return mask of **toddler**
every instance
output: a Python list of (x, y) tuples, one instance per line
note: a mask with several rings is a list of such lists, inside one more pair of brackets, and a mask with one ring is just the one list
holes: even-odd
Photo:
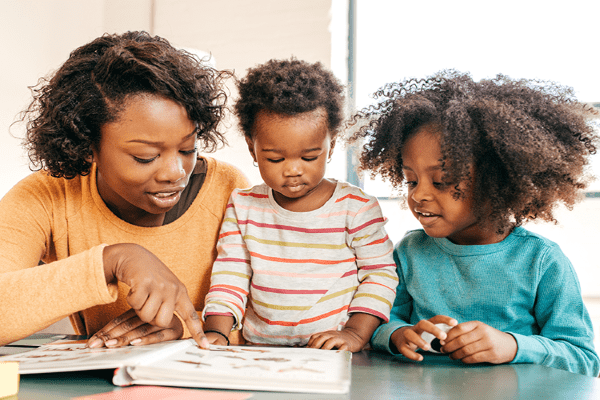
[[(554, 84), (527, 80), (512, 80), (502, 74), (491, 80), (473, 81), (470, 76), (453, 71), (444, 71), (426, 80), (411, 80), (386, 86), (375, 95), (385, 98), (379, 105), (364, 110), (355, 116), (360, 125), (349, 141), (363, 143), (360, 157), (361, 169), (380, 174), (398, 188), (406, 187), (406, 202), (423, 229), (408, 232), (395, 249), (394, 256), (400, 281), (389, 323), (379, 327), (372, 338), (373, 347), (417, 361), (424, 360), (420, 350), (432, 350), (421, 334), (427, 332), (438, 338), (442, 354), (465, 363), (535, 363), (598, 377), (600, 363), (594, 350), (592, 324), (582, 299), (578, 280), (570, 262), (555, 243), (522, 227), (523, 223), (534, 220), (554, 221), (553, 210), (560, 202), (571, 208), (585, 186), (584, 171), (590, 155), (595, 153), (597, 137), (588, 118), (598, 115), (593, 109), (574, 100), (571, 90)], [(446, 334), (438, 324), (446, 324), (450, 328)]]
[(211, 344), (228, 344), (227, 336), (232, 329), (241, 329), (245, 340), (252, 343), (305, 346), (327, 349), (362, 350), (379, 324), (388, 320), (398, 281), (392, 256), (393, 246), (384, 229), (385, 221), (377, 200), (351, 184), (324, 178), (327, 161), (331, 157), (343, 115), (343, 88), (322, 65), (292, 59), (270, 61), (251, 70), (238, 85), (240, 96), (235, 108), (251, 154), (265, 183), (249, 189), (233, 191), (218, 239), (218, 255), (213, 267), (211, 283), (203, 315), (205, 332)]

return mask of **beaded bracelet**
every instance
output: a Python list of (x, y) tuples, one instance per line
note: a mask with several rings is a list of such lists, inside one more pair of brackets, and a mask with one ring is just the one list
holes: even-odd
[(216, 330), (207, 330), (203, 332), (206, 333), (215, 333), (221, 335), (227, 342), (227, 346), (231, 345), (230, 344), (230, 340), (229, 342), (228, 336), (221, 332)]

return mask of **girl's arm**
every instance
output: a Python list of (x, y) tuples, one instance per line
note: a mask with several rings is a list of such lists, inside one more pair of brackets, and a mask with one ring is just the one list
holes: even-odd
[(534, 309), (536, 321), (541, 330), (540, 335), (526, 336), (510, 332), (516, 340), (518, 348), (514, 363), (535, 363), (591, 376), (597, 377), (600, 371), (600, 361), (594, 349), (593, 343), (594, 335), (591, 321), (582, 299), (578, 280), (575, 272), (570, 262), (557, 246), (552, 246), (541, 258), (540, 264), (542, 265), (541, 276), (537, 289), (537, 301)]

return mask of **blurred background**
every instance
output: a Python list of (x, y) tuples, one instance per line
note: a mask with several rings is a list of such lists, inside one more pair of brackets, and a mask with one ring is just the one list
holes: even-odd
[[(600, 107), (600, 89), (597, 23), (600, 12), (600, 2), (596, 0), (544, 1), (539, 0), (490, 2), (467, 0), (421, 2), (396, 0), (125, 0), (1, 0), (0, 5), (0, 32), (3, 38), (0, 70), (0, 197), (30, 172), (27, 158), (20, 145), (25, 126), (14, 122), (30, 102), (29, 86), (35, 85), (40, 77), (49, 75), (65, 61), (71, 51), (105, 33), (120, 33), (130, 30), (145, 30), (199, 55), (210, 55), (214, 67), (234, 71), (237, 77), (243, 77), (249, 68), (273, 58), (294, 57), (324, 64), (348, 87), (348, 113), (374, 102), (370, 94), (386, 83), (413, 77), (421, 78), (447, 68), (470, 72), (475, 79), (489, 78), (501, 73), (514, 78), (534, 78), (553, 81), (573, 87), (578, 99)], [(557, 242), (572, 261), (580, 279), (583, 295), (594, 320), (596, 333), (600, 328), (600, 260), (595, 249), (600, 222), (600, 180), (591, 185), (585, 199), (572, 210), (560, 209), (557, 215), (559, 224), (530, 224), (525, 226)], [(328, 167), (328, 176), (362, 185), (367, 192), (378, 196), (389, 222), (386, 227), (393, 241), (398, 242), (406, 230), (420, 227), (418, 222), (404, 209), (389, 186), (380, 180), (355, 175), (352, 150), (337, 145), (333, 161)], [(262, 182), (232, 116), (226, 119), (228, 146), (211, 155), (240, 167), (254, 185)], [(600, 162), (597, 155), (591, 168), (600, 177)], [(237, 98), (232, 80), (228, 85), (231, 101)]]

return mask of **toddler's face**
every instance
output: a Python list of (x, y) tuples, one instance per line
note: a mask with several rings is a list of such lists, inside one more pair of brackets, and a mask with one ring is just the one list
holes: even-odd
[(331, 182), (323, 179), (326, 169), (326, 163), (333, 150), (332, 138), (327, 126), (327, 113), (323, 110), (318, 109), (313, 111), (292, 116), (262, 111), (257, 114), (252, 139), (247, 139), (249, 149), (258, 165), (264, 182), (273, 189), (275, 199), (282, 207), (295, 211), (311, 211), (321, 206), (332, 194)]
[(437, 132), (434, 128), (424, 127), (407, 140), (402, 151), (403, 169), (408, 188), (407, 202), (413, 215), (417, 218), (429, 236), (439, 238), (446, 237), (455, 244), (469, 245), (493, 243), (495, 239), (482, 226), (481, 222), (474, 214), (471, 196), (468, 190), (465, 197), (458, 200), (454, 199), (452, 187), (444, 184), (441, 163), (442, 156)]

